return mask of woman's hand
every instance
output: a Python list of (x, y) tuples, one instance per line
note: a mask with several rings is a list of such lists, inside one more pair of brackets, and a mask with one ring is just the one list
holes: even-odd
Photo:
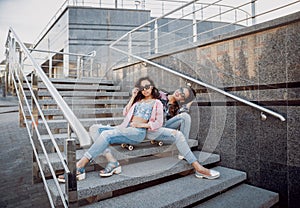
[(137, 95), (139, 91), (139, 88), (136, 87), (132, 89), (132, 96), (134, 99)]

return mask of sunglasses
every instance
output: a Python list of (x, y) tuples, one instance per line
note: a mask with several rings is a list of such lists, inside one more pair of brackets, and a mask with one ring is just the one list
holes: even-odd
[(144, 86), (140, 86), (139, 90), (142, 91), (147, 90), (151, 88), (151, 85), (146, 85)]
[(184, 90), (181, 86), (178, 90), (180, 94), (181, 97), (185, 99), (186, 97), (184, 91)]

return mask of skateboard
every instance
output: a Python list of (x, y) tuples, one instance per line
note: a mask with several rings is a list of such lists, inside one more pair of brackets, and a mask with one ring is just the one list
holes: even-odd
[[(130, 144), (122, 143), (121, 146), (123, 148), (125, 148), (129, 150), (130, 151), (132, 151), (134, 149), (134, 145)], [(148, 140), (146, 141), (142, 141), (145, 142), (150, 141), (151, 144), (159, 146), (163, 146), (163, 142), (162, 141)]]

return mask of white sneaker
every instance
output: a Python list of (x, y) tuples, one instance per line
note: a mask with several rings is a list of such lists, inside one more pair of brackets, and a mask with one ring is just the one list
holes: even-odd
[(210, 176), (206, 175), (203, 174), (196, 171), (195, 174), (196, 177), (199, 178), (214, 179), (219, 178), (220, 174), (220, 172), (210, 169), (209, 172), (210, 170)]
[(179, 160), (183, 160), (184, 158), (185, 157), (179, 154), (178, 157)]

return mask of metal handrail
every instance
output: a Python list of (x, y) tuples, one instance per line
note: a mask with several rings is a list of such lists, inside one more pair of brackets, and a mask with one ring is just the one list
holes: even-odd
[(114, 46), (120, 41), (127, 36), (129, 36), (134, 32), (166, 16), (183, 8), (192, 4), (198, 0), (193, 0), (195, 1), (191, 1), (186, 4), (181, 6), (166, 14), (152, 20), (146, 23), (145, 23), (138, 27), (133, 29), (112, 43), (109, 47), (114, 50), (118, 51), (128, 56), (149, 64), (164, 70), (168, 72), (173, 74), (191, 81), (205, 87), (215, 91), (233, 99), (243, 103), (254, 108), (278, 118), (282, 121), (286, 120), (283, 116), (273, 111), (261, 106), (229, 93), (216, 87), (203, 82), (181, 73), (174, 70), (170, 68), (166, 67), (154, 62), (142, 57), (135, 55), (130, 52), (133, 50), (129, 50), (129, 52), (124, 51), (115, 47)]
[(12, 33), (20, 45), (22, 49), (27, 56), (30, 60), (34, 67), (38, 75), (42, 81), (45, 85), (51, 95), (56, 102), (59, 107), (62, 111), (64, 116), (77, 136), (79, 140), (80, 146), (83, 147), (89, 146), (91, 144), (91, 140), (87, 131), (86, 130), (63, 99), (57, 90), (54, 86), (41, 68), (35, 61), (31, 55), (29, 51), (21, 41), (12, 28), (9, 28), (9, 32)]
[(27, 50), (32, 51), (38, 52), (51, 53), (57, 54), (68, 55), (76, 56), (89, 57), (95, 57), (96, 55), (96, 51), (94, 50), (87, 54), (83, 54), (71, 53), (64, 52), (54, 51), (48, 50), (34, 49), (30, 49), (30, 48)]
[[(33, 114), (29, 111), (30, 116), (32, 121), (32, 124), (38, 136), (41, 147), (47, 161), (52, 176), (55, 176), (55, 172), (49, 158), (45, 147), (43, 141), (42, 143), (40, 132), (39, 134), (38, 128), (36, 122), (34, 122), (34, 118)], [(67, 175), (70, 172), (69, 168), (66, 165), (64, 161), (53, 136), (51, 132), (50, 131), (51, 139), (56, 149), (63, 166), (64, 169)], [(43, 182), (52, 208), (53, 206), (54, 208), (53, 200), (47, 184), (45, 175), (43, 171), (40, 171)], [(34, 142), (32, 138), (32, 136), (30, 136), (30, 140), (34, 153), (39, 169), (42, 170), (42, 168), (37, 151), (35, 147)], [(28, 133), (28, 135), (31, 135), (30, 129), (26, 116), (24, 109), (20, 100), (19, 98), (19, 103)], [(62, 199), (64, 198), (64, 194), (60, 188), (59, 183), (56, 177), (53, 177), (56, 186), (59, 194)], [(18, 89), (17, 83), (15, 77), (13, 80), (15, 88)], [(20, 79), (16, 73), (15, 76), (17, 76), (18, 83), (20, 86), (22, 85)], [(25, 102), (28, 109), (30, 108), (30, 104), (28, 102), (25, 98)], [(62, 200), (64, 207), (68, 207), (65, 200)], [(21, 87), (20, 88), (24, 97), (26, 95), (22, 87)], [(16, 93), (18, 97), (21, 97), (17, 89)], [(37, 102), (36, 98), (34, 96), (34, 101)], [(47, 129), (49, 132), (49, 127), (47, 124)], [(46, 120), (45, 119), (42, 113), (43, 120)], [(27, 79), (26, 81), (28, 85), (29, 84)], [(30, 89), (32, 94), (34, 94), (31, 89)], [(25, 77), (25, 75), (23, 72), (23, 76)], [(41, 111), (40, 107), (38, 111)]]
[(205, 87), (215, 91), (233, 99), (243, 103), (247, 105), (262, 111), (280, 119), (281, 121), (285, 121), (286, 119), (281, 115), (275, 112), (263, 107), (251, 102), (234, 95), (231, 94), (218, 88), (188, 76), (184, 74), (178, 72), (174, 70), (158, 64), (154, 62), (144, 58), (131, 54), (128, 53), (113, 47), (111, 47), (111, 48), (120, 52), (124, 54), (129, 55), (139, 60), (157, 67), (173, 74), (191, 81)]
[[(44, 124), (64, 170), (68, 177), (70, 175), (74, 175), (74, 171), (73, 167), (68, 167), (64, 158), (63, 157), (47, 122), (34, 91), (31, 86), (23, 69), (24, 65), (24, 60), (28, 59), (31, 63), (35, 70), (34, 70), (46, 87), (58, 106), (61, 110), (69, 125), (78, 137), (80, 145), (84, 147), (91, 144), (90, 136), (55, 88), (44, 72), (31, 55), (29, 51), (21, 41), (12, 28), (9, 28), (9, 31), (6, 46), (9, 47), (9, 62), (10, 76), (18, 97), (20, 109), (20, 117), (22, 115), (26, 128), (30, 137), (30, 140), (36, 160), (41, 176), (43, 182), (50, 202), (51, 207), (55, 207), (53, 201), (46, 179), (36, 148), (37, 148), (33, 140), (33, 135), (30, 131), (30, 125), (23, 107), (26, 106), (28, 110), (31, 108), (23, 87), (23, 79), (28, 87), (32, 100), (31, 104), (35, 106)], [(33, 112), (29, 110), (28, 113), (31, 119), (32, 129), (34, 129), (37, 137), (37, 141), (39, 144), (43, 153), (54, 181), (56, 187), (64, 207), (68, 207), (68, 197), (73, 196), (73, 194), (66, 196), (64, 192), (63, 192), (57, 179), (55, 171), (52, 165), (48, 154), (40, 134), (37, 121)], [(66, 193), (70, 190), (74, 191), (74, 183), (76, 186), (76, 180), (74, 181), (66, 187)], [(73, 160), (69, 161), (67, 160), (68, 165), (75, 163)], [(95, 55), (95, 52), (91, 52), (88, 57)], [(21, 53), (25, 55), (24, 59)], [(68, 151), (67, 156), (69, 155), (70, 151)], [(72, 144), (74, 148), (76, 144)]]
[[(43, 29), (35, 40), (33, 45), (37, 45), (38, 43), (47, 32), (52, 25), (60, 16), (65, 10), (68, 6), (73, 6), (71, 7), (77, 6), (77, 3), (76, 4), (75, 5), (74, 0), (65, 0), (65, 1), (60, 7), (54, 15)], [(94, 3), (90, 0), (81, 0), (78, 3), (82, 3), (80, 5), (81, 7), (87, 5), (85, 6), (90, 6), (90, 4), (93, 4), (94, 7), (99, 8), (109, 7), (114, 8), (119, 8), (116, 4), (116, 3), (117, 2), (113, 1), (108, 2), (111, 3), (108, 5), (107, 3), (104, 7), (101, 3), (101, 0), (93, 0), (96, 2)], [(124, 9), (128, 9), (132, 8), (132, 5), (124, 4), (123, 1), (125, 0), (122, 0), (122, 3), (120, 8)], [(155, 10), (151, 8), (151, 6), (149, 2), (148, 4), (143, 6), (142, 10)], [(228, 5), (216, 4), (216, 6), (227, 7), (231, 7)], [(165, 0), (163, 1), (164, 3), (169, 2), (176, 2), (172, 0)], [(249, 13), (242, 9), (239, 9), (239, 11), (243, 12), (247, 14)], [(133, 2), (135, 1), (127, 0), (127, 2)], [(206, 3), (198, 3), (201, 4), (206, 5)], [(157, 9), (160, 10), (161, 8)], [(181, 1), (182, 3), (184, 2), (182, 1)]]

